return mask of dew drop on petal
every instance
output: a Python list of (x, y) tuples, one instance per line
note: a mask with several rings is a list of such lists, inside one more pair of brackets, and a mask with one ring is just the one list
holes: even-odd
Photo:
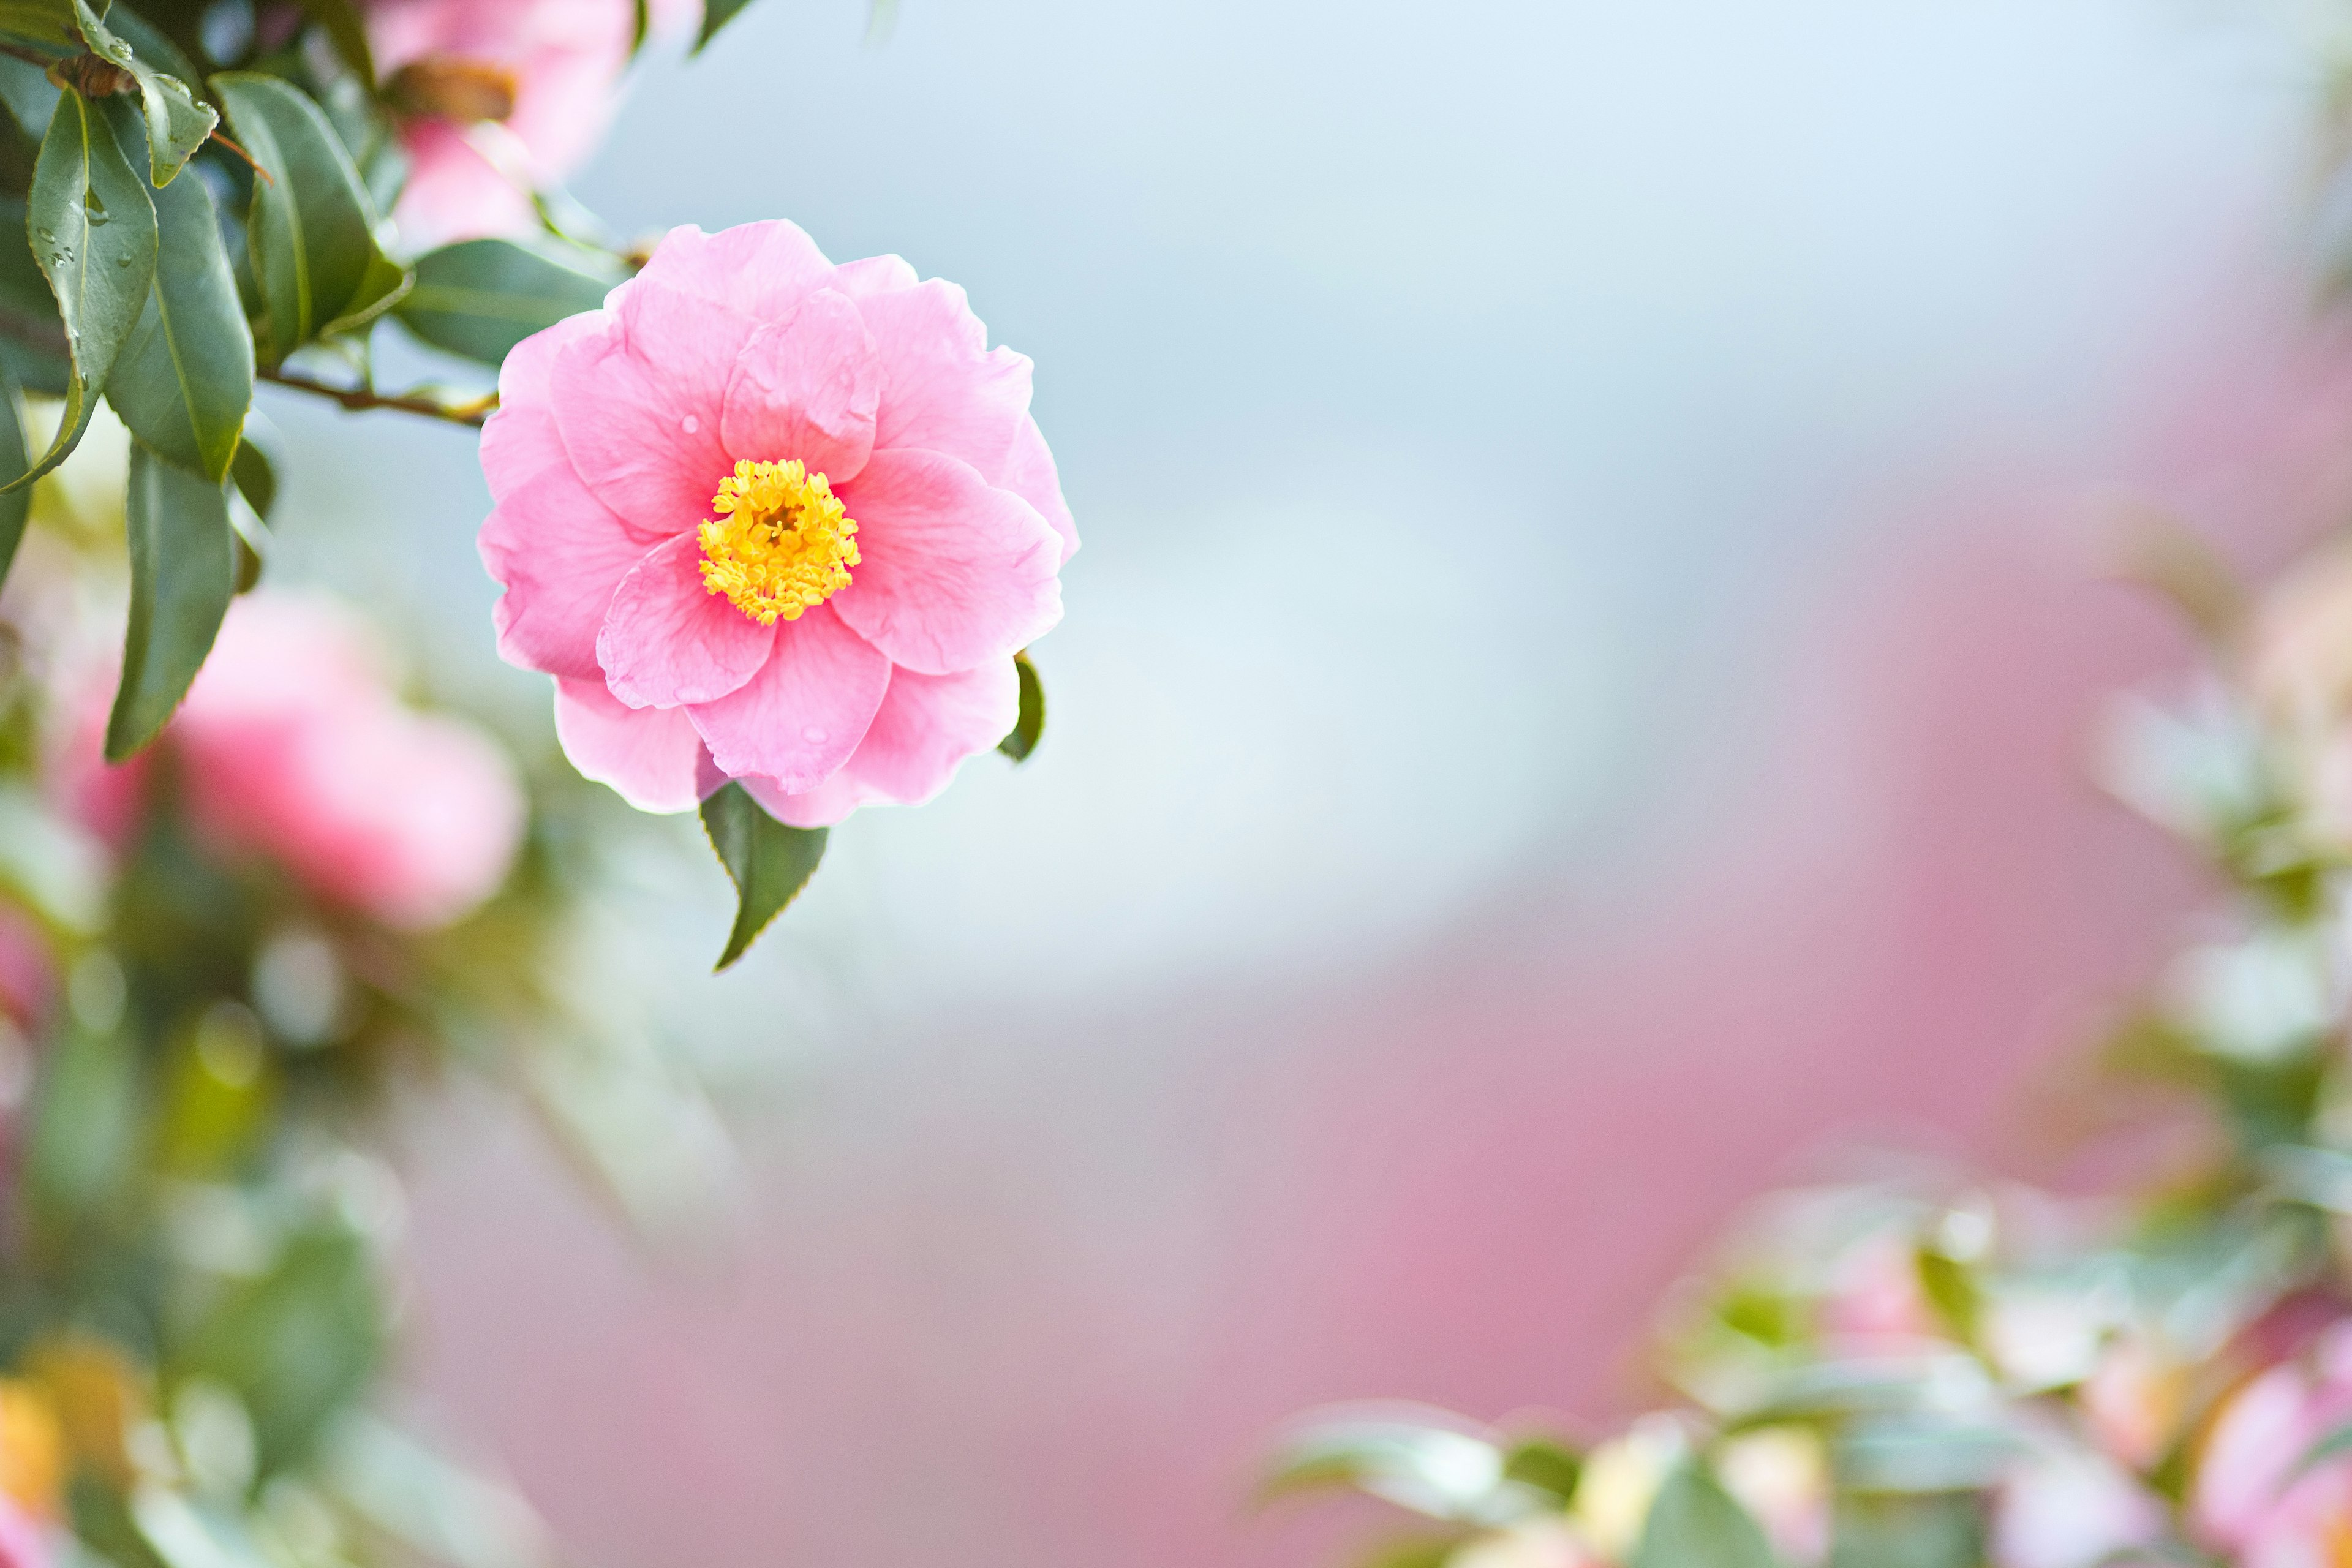
[(822, 727), (809, 726), (803, 730), (802, 734), (803, 741), (812, 745), (821, 744), (825, 741), (827, 732)]
[(684, 433), (690, 436), (698, 433), (700, 427), (700, 422), (698, 416), (688, 414), (681, 420), (681, 427)]

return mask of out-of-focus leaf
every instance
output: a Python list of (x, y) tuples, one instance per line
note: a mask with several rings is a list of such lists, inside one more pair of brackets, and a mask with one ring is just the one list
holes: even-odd
[(1306, 1427), (1281, 1443), (1258, 1489), (1263, 1499), (1328, 1488), (1352, 1488), (1430, 1517), (1473, 1524), (1504, 1524), (1540, 1505), (1535, 1493), (1506, 1477), (1504, 1453), (1492, 1443), (1446, 1426), (1395, 1416), (1370, 1415), (1333, 1419)]
[(1847, 1490), (1878, 1493), (1931, 1493), (1978, 1489), (1995, 1482), (2018, 1456), (2018, 1438), (1999, 1426), (1934, 1415), (1875, 1417), (1851, 1422), (1832, 1438), (1833, 1467)]
[(376, 214), (347, 152), (318, 106), (279, 78), (232, 71), (212, 79), (241, 142), (269, 178), (256, 182), (247, 230), (252, 266), (264, 300), (263, 330), (257, 331), (257, 350), (265, 363), (275, 364), (296, 348), (320, 336), (355, 330), (394, 303), (408, 285), (408, 274), (383, 256), (375, 242)]
[(55, 468), (78, 445), (117, 356), (138, 320), (152, 284), (157, 259), (158, 229), (147, 183), (127, 162), (101, 114), (76, 93), (63, 96), (41, 147), (27, 209), (31, 248), (56, 298), (72, 363), (64, 414), (52, 447), (32, 468), (4, 488), (19, 488)]
[(161, 241), (153, 284), (137, 325), (121, 351), (107, 383), (107, 399), (134, 436), (171, 462), (219, 481), (228, 474), (254, 391), (254, 348), (210, 195), (200, 178), (176, 182), (153, 193)]
[(548, 1531), (530, 1507), (513, 1492), (459, 1468), (404, 1433), (370, 1415), (351, 1415), (340, 1422), (326, 1445), (322, 1470), (329, 1487), (369, 1522), (427, 1559), (464, 1568), (543, 1568), (552, 1558)]
[(1013, 656), (1019, 687), (1018, 716), (1014, 729), (1000, 741), (997, 749), (1017, 763), (1024, 762), (1033, 753), (1045, 730), (1045, 704), (1041, 680), (1024, 648)]
[(1572, 1499), (1582, 1473), (1582, 1459), (1576, 1452), (1558, 1441), (1545, 1437), (1528, 1437), (1517, 1442), (1505, 1456), (1504, 1473), (1510, 1479), (1548, 1493), (1564, 1503)]
[(703, 802), (700, 816), (709, 838), (738, 889), (740, 909), (724, 951), (715, 968), (722, 971), (735, 963), (782, 910), (796, 897), (814, 873), (823, 856), (829, 830), (794, 828), (770, 816), (738, 784), (731, 783)]
[(180, 1175), (199, 1178), (215, 1175), (242, 1154), (274, 1099), (277, 1084), (257, 1020), (247, 1008), (226, 1001), (208, 1009), (173, 1055), (160, 1110), (156, 1144), (160, 1163)]
[(49, 80), (41, 66), (10, 56), (0, 56), (0, 100), (26, 137), (37, 142), (46, 133), (61, 89)]
[(376, 85), (375, 68), (363, 21), (352, 0), (296, 0), (303, 12), (320, 27), (338, 53), (367, 89), (373, 91)]
[(702, 23), (694, 49), (697, 54), (707, 47), (719, 31), (748, 7), (751, 0), (706, 0)]
[(0, 32), (60, 49), (79, 43), (73, 0), (0, 0)]
[(145, 37), (152, 57), (143, 58), (109, 27), (87, 0), (72, 0), (78, 26), (90, 50), (105, 61), (131, 75), (138, 84), (150, 154), (151, 182), (157, 189), (171, 184), (217, 124), (217, 112), (196, 98), (187, 81), (168, 72), (168, 62), (190, 69), (173, 48), (124, 6), (123, 17)]
[(1987, 1560), (1982, 1501), (1968, 1492), (1922, 1496), (1839, 1496), (1834, 1511), (1830, 1568), (1979, 1568)]
[(488, 238), (461, 242), (427, 254), (415, 263), (415, 283), (398, 306), (399, 320), (415, 334), (436, 347), (495, 366), (523, 339), (570, 316), (599, 308), (609, 289), (622, 279), (616, 273), (599, 276), (507, 239)]
[(649, 34), (651, 26), (651, 0), (634, 0), (632, 32), (630, 53), (633, 58), (642, 48)]
[(215, 1507), (195, 1507), (176, 1492), (152, 1484), (139, 1488), (130, 1501), (131, 1514), (142, 1540), (166, 1568), (274, 1568), (271, 1557), (254, 1541), (238, 1517)]
[(94, 933), (103, 919), (110, 857), (103, 844), (71, 820), (60, 815), (40, 792), (24, 784), (0, 784), (0, 889), (52, 928), (78, 934)]
[(234, 593), (234, 560), (225, 486), (178, 468), (133, 445), (126, 509), (126, 531), (131, 571), (131, 600), (121, 683), (108, 723), (105, 755), (118, 762), (145, 746), (170, 719), (210, 649)]
[(252, 1416), (260, 1471), (267, 1474), (307, 1455), (332, 1420), (368, 1388), (381, 1362), (385, 1331), (368, 1251), (359, 1236), (339, 1226), (320, 1226), (294, 1233), (267, 1272), (227, 1291), (193, 1331), (173, 1372), (215, 1377), (236, 1393)]
[(1777, 1568), (1776, 1559), (1760, 1528), (1702, 1464), (1687, 1460), (1668, 1473), (1654, 1501), (1628, 1568)]
[(1361, 1568), (1443, 1568), (1464, 1544), (1462, 1537), (1410, 1537), (1385, 1542), (1367, 1552), (1361, 1560)]
[(1956, 1340), (1963, 1343), (1974, 1343), (1979, 1333), (1982, 1311), (1981, 1294), (1967, 1265), (1938, 1249), (1923, 1247), (1916, 1251), (1915, 1261), (1922, 1289)]
[(131, 1039), (118, 1032), (76, 1028), (68, 1030), (44, 1056), (23, 1175), (35, 1215), (46, 1229), (58, 1233), (72, 1227), (119, 1184), (132, 1156), (138, 1115), (137, 1066)]
[(1738, 1426), (1770, 1425), (1785, 1421), (1911, 1410), (1924, 1402), (1948, 1405), (1980, 1401), (1990, 1395), (1990, 1383), (1979, 1361), (1957, 1352), (1930, 1352), (1856, 1358), (1800, 1365), (1776, 1380), (1754, 1406), (1738, 1413)]

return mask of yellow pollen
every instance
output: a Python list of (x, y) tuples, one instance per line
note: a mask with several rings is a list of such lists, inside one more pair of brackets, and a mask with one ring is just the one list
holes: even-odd
[(797, 619), (807, 608), (819, 605), (852, 582), (847, 568), (858, 564), (857, 524), (845, 515), (844, 503), (833, 495), (824, 473), (809, 474), (801, 460), (779, 463), (741, 461), (721, 482), (710, 503), (715, 516), (698, 525), (698, 537), (704, 557), (698, 571), (709, 593), (722, 594), (742, 612), (765, 625)]

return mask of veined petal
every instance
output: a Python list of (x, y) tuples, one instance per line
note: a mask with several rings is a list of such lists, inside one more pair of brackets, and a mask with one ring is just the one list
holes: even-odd
[(1035, 508), (1062, 541), (1061, 559), (1065, 564), (1077, 550), (1079, 542), (1074, 520), (1062, 493), (1056, 465), (1034, 417), (1024, 415), (1003, 473), (994, 477), (992, 482), (1021, 496)]
[(831, 283), (835, 269), (803, 230), (785, 220), (768, 220), (734, 226), (714, 235), (690, 225), (673, 229), (661, 240), (640, 275), (640, 279), (706, 300), (763, 322), (782, 320), (810, 293)]
[(488, 574), (507, 589), (493, 610), (500, 656), (513, 663), (560, 676), (602, 679), (596, 645), (616, 587), (646, 552), (646, 542), (589, 494), (567, 462), (542, 469), (499, 501), (478, 535), (478, 548)]
[(644, 553), (615, 588), (595, 645), (597, 661), (614, 696), (631, 708), (667, 708), (718, 699), (741, 687), (768, 659), (776, 633), (708, 590), (700, 577), (701, 549), (694, 533), (675, 536)]
[(758, 673), (728, 697), (687, 708), (719, 769), (731, 776), (759, 774), (774, 779), (786, 791), (807, 791), (838, 769), (858, 746), (884, 698), (893, 672), (888, 659), (840, 621), (829, 603), (814, 607), (797, 620), (778, 624), (773, 653)]
[(947, 675), (1010, 655), (1057, 625), (1061, 612), (1058, 570), (1062, 542), (1034, 507), (1016, 494), (989, 486), (971, 466), (931, 450), (877, 450), (856, 480), (838, 493), (859, 527), (860, 561), (848, 585), (828, 601), (845, 621), (897, 664), (927, 674)]
[(499, 374), (499, 405), (484, 425), (480, 443), (481, 462), (494, 500), (503, 501), (511, 491), (545, 468), (570, 461), (553, 415), (551, 384), (554, 362), (569, 344), (603, 328), (609, 320), (603, 311), (588, 311), (564, 320), (524, 340), (509, 352)]
[(881, 375), (872, 339), (856, 305), (841, 293), (825, 289), (809, 295), (787, 320), (762, 328), (749, 341), (735, 368), (724, 405), (722, 436), (727, 450), (739, 460), (782, 462), (796, 458), (836, 485), (862, 469), (873, 447)]
[(1018, 678), (1009, 658), (950, 676), (929, 676), (895, 668), (882, 703), (859, 746), (840, 770), (812, 790), (792, 795), (766, 778), (748, 777), (740, 781), (766, 810), (793, 826), (812, 827), (836, 824), (860, 805), (877, 804), (920, 805), (943, 791), (964, 759), (992, 748), (1013, 728), (1018, 714)]
[(921, 447), (960, 458), (992, 479), (1005, 469), (1031, 399), (1031, 361), (1009, 349), (987, 350), (985, 327), (970, 310), (963, 289), (940, 279), (871, 296), (857, 301), (881, 360), (883, 375), (875, 445), (878, 447)]
[(611, 786), (634, 806), (649, 812), (668, 813), (691, 809), (702, 796), (700, 771), (706, 760), (702, 741), (682, 709), (640, 710), (629, 708), (613, 697), (601, 680), (558, 679), (555, 701), (557, 736), (568, 758), (583, 776)]
[(626, 521), (656, 537), (687, 531), (706, 517), (716, 484), (731, 466), (720, 434), (726, 391), (740, 352), (759, 327), (751, 318), (717, 303), (650, 283), (642, 277), (613, 291), (610, 324), (563, 347), (553, 368), (552, 404), (566, 451), (591, 491)]

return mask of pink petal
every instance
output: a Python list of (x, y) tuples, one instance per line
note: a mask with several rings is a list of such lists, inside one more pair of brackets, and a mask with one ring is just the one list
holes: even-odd
[(857, 521), (861, 564), (852, 571), (852, 583), (828, 601), (844, 621), (903, 668), (943, 676), (1008, 656), (1055, 626), (1061, 614), (1058, 568), (1063, 543), (1033, 506), (1013, 492), (990, 487), (971, 466), (935, 451), (877, 450), (855, 481), (842, 491), (848, 516)]
[(500, 500), (478, 533), (478, 547), (489, 575), (507, 589), (494, 609), (500, 656), (511, 663), (561, 676), (602, 679), (596, 645), (616, 587), (646, 554), (647, 543), (589, 494), (567, 463), (544, 469)]
[(1034, 417), (1024, 416), (1005, 468), (992, 482), (1022, 497), (1034, 506), (1062, 540), (1061, 560), (1065, 564), (1076, 551), (1079, 543), (1075, 522), (1062, 493), (1056, 466)]
[(719, 769), (732, 777), (754, 773), (772, 777), (789, 791), (809, 790), (841, 766), (866, 733), (891, 679), (890, 661), (841, 622), (828, 603), (813, 608), (797, 620), (778, 625), (773, 655), (754, 677), (728, 698), (687, 708)]
[(804, 232), (783, 219), (737, 226), (712, 236), (691, 225), (672, 229), (658, 245), (640, 275), (641, 279), (708, 300), (766, 322), (783, 319), (808, 293), (830, 284), (835, 269)]
[(773, 781), (750, 776), (740, 781), (770, 814), (795, 826), (811, 827), (836, 824), (862, 804), (920, 805), (943, 791), (964, 759), (992, 748), (1013, 726), (1018, 717), (1018, 678), (1009, 658), (954, 675), (936, 677), (894, 668), (883, 702), (859, 746), (842, 768), (810, 792), (786, 793)]
[(701, 740), (683, 709), (632, 710), (613, 698), (601, 680), (558, 679), (554, 711), (558, 736), (565, 753), (583, 776), (609, 785), (636, 808), (661, 814), (692, 808), (702, 796), (699, 769), (706, 759)]
[(837, 484), (862, 469), (873, 445), (880, 375), (873, 341), (856, 305), (837, 292), (825, 289), (810, 295), (786, 321), (761, 328), (742, 352), (726, 396), (721, 432), (726, 449), (739, 459), (778, 462), (795, 458)]
[(1004, 471), (1031, 398), (1031, 363), (1009, 349), (987, 350), (985, 328), (970, 310), (962, 289), (936, 279), (919, 286), (867, 297), (858, 302), (883, 363), (883, 384), (875, 445), (881, 447), (921, 447), (961, 458), (988, 477)]
[(919, 280), (915, 269), (900, 257), (887, 254), (843, 263), (836, 268), (832, 287), (856, 300), (915, 288)]
[(513, 489), (545, 469), (570, 461), (555, 422), (551, 402), (551, 378), (555, 362), (564, 347), (607, 324), (609, 318), (600, 310), (571, 317), (530, 336), (509, 351), (499, 375), (499, 405), (485, 424), (480, 441), (481, 461), (494, 500), (503, 500)]
[(703, 555), (695, 534), (681, 534), (645, 552), (616, 586), (595, 645), (597, 660), (614, 696), (631, 708), (667, 708), (717, 700), (740, 688), (769, 658), (778, 628), (755, 620), (705, 586), (698, 571)]
[(737, 359), (759, 325), (750, 316), (639, 279), (614, 289), (604, 323), (562, 350), (553, 372), (552, 405), (572, 465), (597, 497), (625, 520), (657, 537), (682, 532), (709, 515), (710, 497), (731, 465), (719, 434), (726, 390)]

